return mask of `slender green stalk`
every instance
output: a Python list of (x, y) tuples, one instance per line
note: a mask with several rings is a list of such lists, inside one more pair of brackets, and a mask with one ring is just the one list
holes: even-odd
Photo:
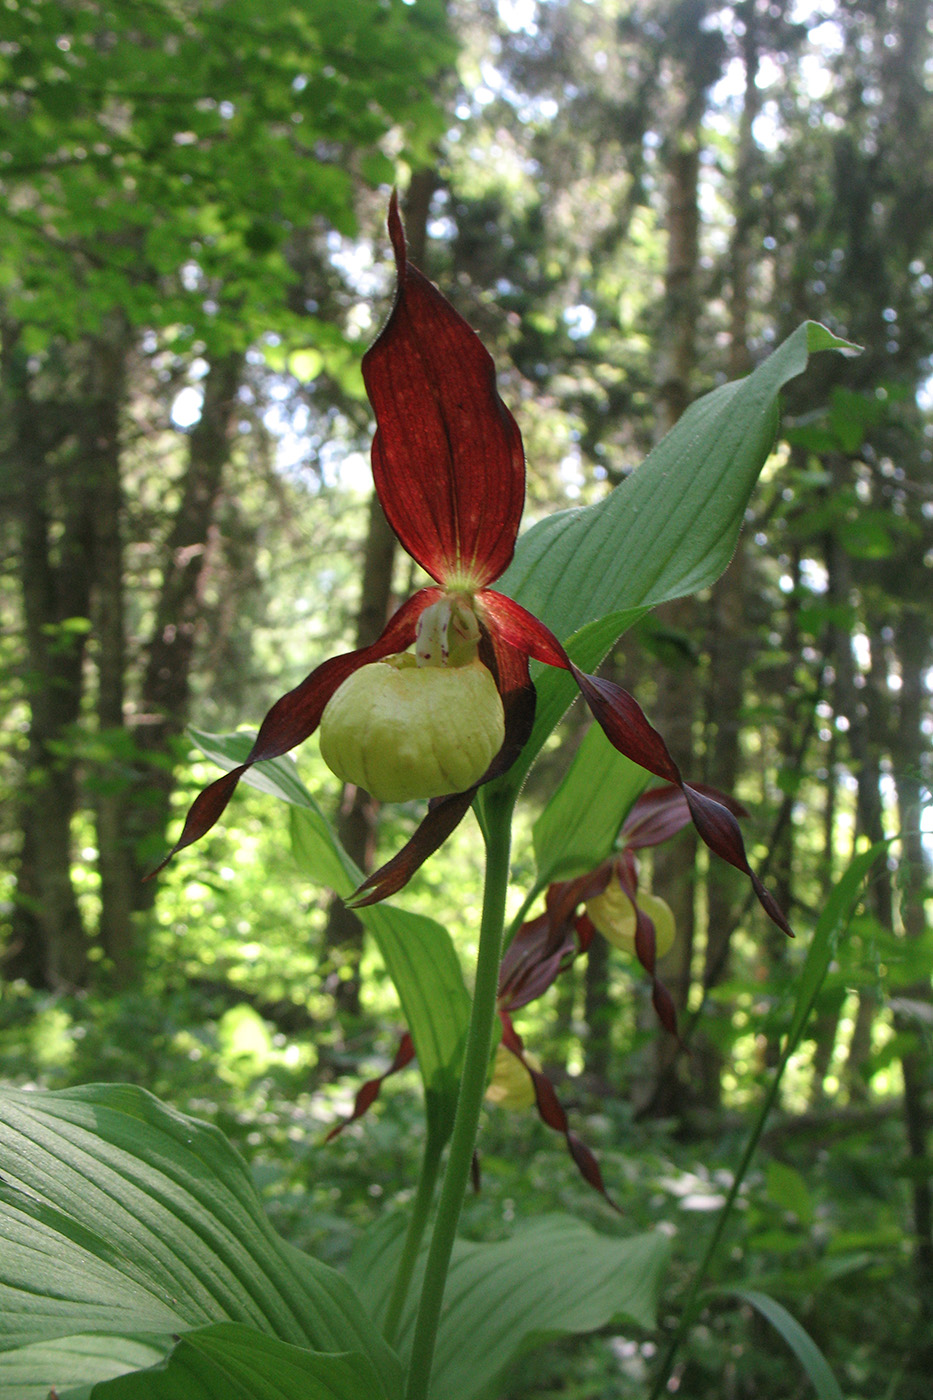
[(882, 839), (854, 858), (846, 872), (834, 887), (818, 920), (802, 970), (794, 1010), (783, 1051), (756, 1119), (725, 1202), (681, 1310), (680, 1320), (656, 1372), (648, 1400), (658, 1400), (670, 1374), (678, 1348), (694, 1322), (699, 1309), (699, 1293), (730, 1218), (741, 1187), (776, 1099), (785, 1070), (798, 1045), (824, 982), (833, 953), (853, 914), (864, 881), (873, 864), (891, 843)]
[(488, 1076), (508, 881), (512, 800), (487, 810), (485, 890), (471, 1018), (450, 1149), (426, 1265), (409, 1366), (406, 1400), (426, 1400), (447, 1273), (472, 1162), (481, 1107)]
[(532, 886), (519, 909), (509, 924), (504, 936), (502, 952), (505, 953), (521, 927), (530, 909), (537, 899), (546, 888), (548, 881), (538, 879)]
[(387, 1309), (383, 1331), (387, 1341), (394, 1346), (402, 1312), (404, 1308), (424, 1234), (428, 1223), (444, 1145), (435, 1135), (429, 1132), (426, 1138), (416, 1194), (413, 1202), (404, 1244)]
[(776, 1098), (790, 1052), (787, 1048), (773, 1078), (748, 1140), (729, 1192), (680, 1311), (679, 1322), (656, 1372), (648, 1400), (658, 1400), (670, 1374), (676, 1354), (686, 1334), (692, 1326), (699, 1311), (699, 1294), (732, 1213), (735, 1203)]

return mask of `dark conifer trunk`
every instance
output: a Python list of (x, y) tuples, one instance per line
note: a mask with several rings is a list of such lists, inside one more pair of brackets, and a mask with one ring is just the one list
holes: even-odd
[(191, 672), (204, 587), (211, 567), (216, 512), (237, 426), (237, 394), (242, 378), (244, 358), (238, 351), (213, 360), (203, 382), (203, 400), (200, 418), (189, 434), (187, 466), (182, 495), (165, 546), (154, 628), (148, 646), (134, 733), (136, 760), (132, 789), (125, 795), (127, 863), (125, 869), (130, 906), (136, 914), (152, 907), (157, 885), (141, 881), (155, 854), (163, 845), (170, 816), (175, 746), (189, 719), (191, 693)]
[(135, 867), (126, 831), (127, 761), (124, 709), (127, 659), (124, 614), (123, 489), (121, 474), (120, 417), (124, 402), (129, 335), (122, 318), (114, 317), (107, 336), (98, 336), (92, 344), (89, 383), (90, 432), (93, 466), (89, 486), (94, 502), (92, 550), (93, 570), (92, 618), (97, 680), (97, 719), (100, 750), (108, 758), (88, 773), (87, 781), (96, 817), (101, 909), (98, 931), (110, 981), (117, 986), (129, 985), (136, 975), (132, 914)]
[(26, 357), (18, 344), (19, 327), (4, 326), (3, 393), (7, 422), (4, 479), (18, 522), (20, 584), (25, 624), (26, 692), (29, 709), (29, 733), (19, 807), (20, 847), (11, 948), (4, 970), (6, 976), (24, 976), (32, 985), (59, 989), (83, 986), (88, 968), (88, 942), (71, 878), (73, 821), (78, 791), (75, 730), (81, 711), (84, 666), (89, 629), (94, 536), (94, 499), (87, 487), (87, 413), (73, 386), (82, 369), (61, 355), (51, 357), (41, 402), (35, 396)]
[[(918, 603), (906, 608), (895, 633), (895, 645), (901, 666), (902, 684), (892, 745), (893, 769), (901, 823), (903, 871), (900, 883), (900, 914), (905, 938), (914, 949), (928, 932), (924, 905), (930, 894), (930, 864), (921, 835), (921, 817), (930, 792), (923, 776), (930, 749), (922, 728), (926, 705), (923, 677), (932, 660), (928, 621)], [(933, 1189), (926, 1165), (929, 1161), (930, 1123), (927, 1101), (931, 1061), (927, 1014), (932, 1002), (930, 977), (919, 977), (898, 992), (908, 1010), (895, 1015), (895, 1027), (906, 1039), (906, 1048), (901, 1056), (908, 1155), (916, 1170), (910, 1174), (914, 1237), (914, 1257), (921, 1317), (925, 1326), (926, 1340), (918, 1344), (917, 1371), (929, 1373), (933, 1363)], [(918, 582), (922, 588), (923, 570), (917, 570)]]

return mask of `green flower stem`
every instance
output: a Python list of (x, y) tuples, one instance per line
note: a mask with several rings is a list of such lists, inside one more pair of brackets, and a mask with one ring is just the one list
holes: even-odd
[(505, 933), (502, 951), (503, 955), (508, 949), (525, 920), (527, 914), (534, 903), (547, 887), (549, 880), (539, 877), (528, 892), (519, 909), (511, 921)]
[(426, 1265), (409, 1366), (406, 1400), (427, 1400), (429, 1380), (447, 1275), (461, 1210), (470, 1174), (481, 1108), (487, 1082), (495, 1013), (509, 868), (512, 798), (486, 805), (486, 870), (484, 898), (471, 1018), (449, 1155)]
[(695, 1322), (701, 1306), (700, 1292), (733, 1211), (740, 1190), (775, 1102), (786, 1068), (799, 1043), (823, 985), (837, 941), (843, 934), (854, 911), (862, 884), (873, 864), (890, 844), (883, 839), (854, 858), (847, 871), (833, 889), (817, 923), (804, 966), (787, 1039), (733, 1179), (732, 1185), (682, 1306), (679, 1323), (658, 1366), (648, 1400), (658, 1400), (666, 1387), (679, 1346)]
[(701, 1309), (700, 1292), (731, 1216), (742, 1185), (774, 1103), (790, 1053), (786, 1050), (774, 1076), (749, 1138), (725, 1201), (680, 1311), (679, 1321), (656, 1371), (648, 1400), (659, 1400), (670, 1376), (679, 1347), (697, 1319)]
[(390, 1345), (395, 1345), (400, 1319), (407, 1297), (422, 1241), (428, 1222), (443, 1153), (444, 1144), (436, 1135), (429, 1132), (426, 1138), (418, 1184), (412, 1207), (404, 1244), (387, 1309), (383, 1332)]

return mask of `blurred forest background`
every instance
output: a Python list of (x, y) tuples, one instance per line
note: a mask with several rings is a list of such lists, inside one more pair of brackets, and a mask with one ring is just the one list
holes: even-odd
[[(384, 226), (388, 187), (401, 186), (412, 254), (486, 340), (527, 444), (530, 518), (597, 499), (631, 471), (695, 396), (754, 365), (806, 317), (866, 347), (858, 360), (823, 355), (786, 396), (783, 429), (729, 571), (707, 595), (664, 606), (627, 635), (606, 665), (641, 701), (688, 775), (732, 792), (746, 805), (749, 853), (803, 936), (791, 944), (769, 926), (733, 870), (709, 864), (687, 831), (654, 853), (650, 884), (674, 909), (679, 937), (660, 969), (679, 1006), (684, 1049), (657, 1028), (637, 965), (603, 945), (521, 1018), (522, 1034), (546, 1063), (624, 1214), (617, 1223), (534, 1114), (490, 1109), (481, 1137), (483, 1188), (465, 1210), (466, 1232), (489, 1239), (558, 1203), (622, 1231), (663, 1223), (675, 1243), (667, 1300), (672, 1317), (774, 1063), (808, 934), (832, 883), (864, 841), (895, 837), (838, 956), (742, 1200), (718, 1281), (767, 1286), (817, 1338), (848, 1397), (927, 1397), (933, 1366), (933, 1160), (930, 1156), (933, 515), (933, 9), (922, 0), (182, 0), (5, 0), (0, 7), (0, 793), (0, 1075), (19, 1085), (129, 1079), (224, 1127), (250, 1161), (278, 1227), (325, 1259), (345, 1258), (353, 1229), (412, 1191), (419, 1147), (416, 1076), (393, 1078), (371, 1115), (324, 1148), (321, 1143), (362, 1079), (387, 1067), (400, 1034), (398, 1005), (354, 918), (300, 875), (281, 803), (244, 789), (210, 837), (145, 884), (193, 793), (217, 772), (192, 750), (186, 727), (221, 733), (249, 724), (326, 656), (369, 639), (418, 581), (371, 500), (367, 453), (372, 426), (358, 361), (388, 310), (394, 278)], [(804, 1396), (806, 1384), (761, 1322), (723, 1302), (704, 1312), (676, 1378), (690, 1400)], [(640, 1395), (656, 1339), (609, 1332), (521, 1362), (508, 1397), (624, 1400)], [(479, 903), (480, 842), (468, 821), (403, 896), (450, 926), (469, 969)], [(362, 864), (395, 849), (418, 821), (417, 804), (379, 811), (324, 770), (312, 740), (297, 763)], [(530, 778), (516, 847), (513, 910), (529, 888), (528, 829), (585, 731), (575, 707)]]

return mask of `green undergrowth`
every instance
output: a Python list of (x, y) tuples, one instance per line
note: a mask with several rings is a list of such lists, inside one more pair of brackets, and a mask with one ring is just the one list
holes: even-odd
[[(356, 1039), (338, 1034), (333, 1021), (287, 1035), (249, 1005), (192, 983), (169, 984), (120, 998), (53, 998), (13, 985), (0, 994), (0, 1078), (54, 1089), (92, 1080), (131, 1080), (220, 1126), (246, 1158), (278, 1230), (323, 1260), (340, 1265), (347, 1259), (358, 1231), (410, 1200), (416, 1182), (422, 1117), (414, 1068), (389, 1081), (371, 1113), (326, 1145), (326, 1133), (349, 1110), (361, 1079), (386, 1069), (396, 1046), (394, 1026), (360, 1026)], [(902, 1370), (918, 1347), (907, 1241), (903, 1234), (906, 1185), (897, 1117), (882, 1106), (841, 1136), (830, 1111), (807, 1132), (791, 1117), (777, 1120), (745, 1187), (711, 1284), (764, 1290), (790, 1308), (823, 1350), (850, 1400), (893, 1394), (911, 1400), (922, 1393)], [(521, 1220), (565, 1209), (608, 1232), (666, 1231), (674, 1242), (664, 1325), (669, 1327), (729, 1184), (747, 1129), (744, 1112), (731, 1109), (688, 1134), (665, 1122), (636, 1121), (627, 1102), (576, 1077), (560, 1080), (560, 1092), (575, 1128), (598, 1155), (618, 1216), (581, 1181), (560, 1139), (529, 1112), (485, 1111), (479, 1142), (480, 1189), (466, 1199), (461, 1232), (477, 1241), (505, 1238)], [(563, 1341), (517, 1363), (502, 1400), (632, 1400), (642, 1395), (659, 1339), (606, 1329), (596, 1338)], [(807, 1393), (773, 1387), (788, 1364), (781, 1341), (754, 1315), (720, 1299), (707, 1303), (678, 1373), (683, 1394), (714, 1400), (724, 1373), (734, 1377), (733, 1395), (766, 1398)]]

